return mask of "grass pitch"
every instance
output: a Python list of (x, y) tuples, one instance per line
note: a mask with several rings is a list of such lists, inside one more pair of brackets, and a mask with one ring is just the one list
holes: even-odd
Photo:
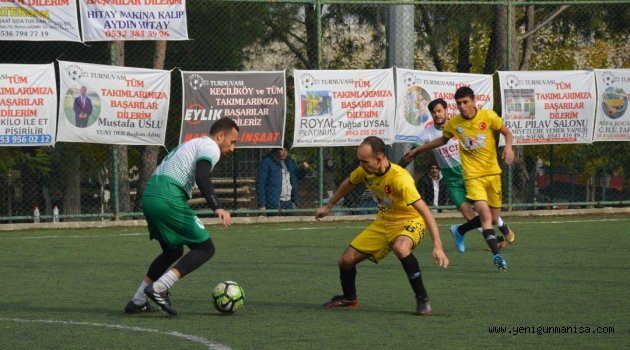
[[(627, 297), (630, 286), (630, 219), (620, 216), (599, 216), (534, 219), (512, 218), (508, 222), (516, 232), (518, 242), (503, 251), (509, 266), (506, 272), (497, 271), (479, 233), (472, 231), (467, 236), (467, 253), (461, 254), (455, 250), (448, 229), (453, 220), (439, 220), (444, 246), (451, 263), (447, 270), (438, 269), (431, 259), (432, 244), (428, 235), (416, 251), (434, 310), (434, 316), (423, 318), (414, 315), (415, 302), (401, 265), (393, 254), (377, 265), (367, 261), (358, 266), (357, 287), (361, 304), (357, 309), (323, 310), (320, 305), (340, 290), (336, 260), (351, 240), (368, 222), (237, 225), (230, 228), (208, 227), (218, 250), (211, 261), (175, 285), (172, 291), (172, 301), (181, 316), (170, 318), (161, 313), (131, 316), (123, 314), (123, 308), (138, 286), (150, 262), (159, 252), (158, 243), (149, 240), (145, 228), (128, 228), (0, 232), (0, 296), (0, 349), (154, 349), (158, 346), (171, 349), (231, 348), (235, 349), (420, 348), (625, 348), (630, 342), (630, 302)], [(221, 280), (235, 280), (243, 286), (246, 296), (245, 307), (234, 315), (226, 316), (214, 311), (210, 289)]]

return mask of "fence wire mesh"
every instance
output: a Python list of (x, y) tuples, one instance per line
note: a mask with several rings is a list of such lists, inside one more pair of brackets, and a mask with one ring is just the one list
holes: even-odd
[[(604, 68), (630, 68), (630, 1), (520, 1), (289, 1), (187, 1), (188, 26), (190, 41), (167, 42), (163, 68), (196, 71), (249, 71), (287, 70), (287, 135), (290, 140), (293, 133), (293, 69), (369, 69), (395, 66), (421, 70), (493, 74), (498, 70), (566, 70)], [(182, 105), (179, 71), (172, 73), (171, 100), (165, 148), (59, 143), (53, 148), (21, 147), (14, 148), (0, 147), (0, 222), (32, 221), (34, 208), (39, 207), (43, 220), (51, 220), (53, 207), (58, 206), (63, 220), (141, 216), (140, 196), (147, 177), (167, 152), (178, 144)], [(517, 159), (514, 165), (503, 172), (504, 202), (507, 207), (545, 208), (555, 206), (628, 205), (630, 197), (628, 170), (630, 162), (630, 142), (601, 142), (587, 145), (515, 146)], [(356, 165), (354, 147), (331, 147), (327, 148), (293, 148), (288, 151), (299, 171), (295, 209), (284, 210), (281, 215), (311, 211), (329, 198), (334, 190)], [(216, 166), (213, 175), (218, 195), (223, 205), (238, 215), (259, 215), (261, 187), (256, 188), (261, 162), (276, 151), (267, 149), (238, 149)], [(33, 42), (0, 41), (0, 63), (49, 63), (57, 59), (100, 64), (113, 64), (111, 43)], [(155, 68), (156, 42), (125, 42), (124, 47), (124, 66)], [(341, 211), (360, 213), (373, 210), (375, 204), (364, 188), (356, 188), (341, 205)], [(427, 174), (432, 155), (417, 158), (411, 170), (419, 182)], [(189, 204), (203, 215), (210, 213), (202, 197), (197, 193)], [(389, 155), (396, 162), (407, 148), (396, 144)], [(114, 185), (114, 164), (119, 166), (118, 186)], [(500, 99), (495, 96), (495, 111), (500, 112)], [(265, 203), (267, 209), (278, 206)]]

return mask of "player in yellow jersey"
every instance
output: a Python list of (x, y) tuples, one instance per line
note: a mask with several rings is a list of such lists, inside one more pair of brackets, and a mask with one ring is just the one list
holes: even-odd
[[(495, 133), (499, 131), (505, 138), (506, 143), (502, 156), (506, 164), (511, 164), (514, 158), (512, 147), (512, 134), (508, 128), (504, 126), (501, 118), (494, 112), (490, 110), (483, 110), (475, 108), (475, 98), (473, 90), (468, 87), (460, 87), (455, 94), (455, 99), (460, 113), (449, 120), (444, 127), (442, 136), (418, 148), (416, 152), (432, 149), (444, 145), (455, 136), (458, 140), (467, 200), (471, 201), (481, 220), (483, 235), (493, 255), (493, 262), (499, 270), (505, 270), (507, 266), (505, 259), (499, 252), (496, 234), (491, 224), (499, 218), (502, 202), (501, 179), (501, 169), (498, 163)], [(456, 239), (464, 240), (458, 232), (453, 232)]]
[(367, 258), (377, 263), (391, 251), (398, 257), (408, 277), (416, 298), (416, 315), (429, 316), (432, 312), (427, 292), (423, 284), (420, 268), (417, 260), (412, 251), (423, 239), (427, 227), (433, 241), (433, 258), (441, 267), (446, 268), (449, 262), (443, 250), (437, 225), (429, 209), (418, 193), (413, 179), (407, 171), (387, 159), (385, 143), (378, 137), (371, 136), (364, 139), (357, 151), (359, 165), (337, 189), (328, 203), (316, 211), (316, 220), (327, 216), (335, 204), (352, 190), (354, 186), (362, 183), (372, 191), (378, 202), (378, 212), (376, 220), (364, 230), (353, 240), (339, 259), (340, 276), (343, 295), (336, 296), (324, 304), (324, 308), (351, 307), (358, 306), (355, 283), (356, 265)]

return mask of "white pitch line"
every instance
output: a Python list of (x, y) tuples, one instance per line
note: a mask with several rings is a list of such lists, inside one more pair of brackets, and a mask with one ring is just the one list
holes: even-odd
[(54, 320), (36, 319), (4, 318), (0, 318), (0, 321), (28, 323), (46, 323), (53, 324), (72, 325), (96, 327), (125, 330), (149, 333), (156, 333), (180, 338), (206, 346), (207, 349), (228, 350), (232, 349), (228, 346), (202, 337), (181, 333), (176, 331), (163, 331), (155, 329), (121, 325), (115, 324), (107, 324), (87, 322)]
[(4, 239), (9, 240), (36, 239), (62, 238), (94, 238), (109, 237), (132, 236), (136, 236), (145, 235), (148, 233), (126, 233), (124, 234), (98, 235), (63, 235), (41, 236), (17, 237), (12, 237), (4, 238), (0, 239), (0, 240)]

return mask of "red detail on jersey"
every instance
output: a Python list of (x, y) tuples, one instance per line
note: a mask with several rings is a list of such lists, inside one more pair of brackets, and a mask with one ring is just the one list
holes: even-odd
[(484, 122), (481, 122), (479, 125), (479, 129), (481, 130), (485, 130), (487, 126), (488, 125)]
[(388, 194), (391, 194), (392, 193), (390, 185), (386, 185), (384, 189), (386, 190), (384, 191)]

